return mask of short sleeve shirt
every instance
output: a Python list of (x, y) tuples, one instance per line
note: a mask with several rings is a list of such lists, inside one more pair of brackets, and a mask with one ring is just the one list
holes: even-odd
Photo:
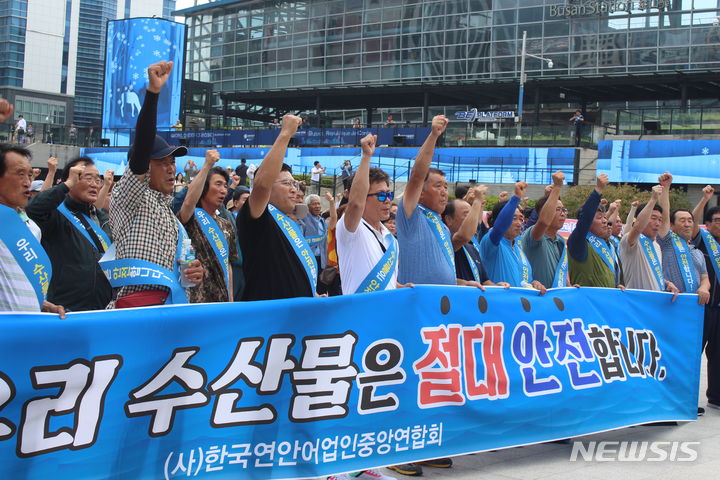
[[(623, 269), (624, 283), (627, 288), (645, 290), (659, 291), (661, 289), (658, 283), (644, 252), (639, 238), (634, 246), (629, 244), (629, 235), (624, 235), (620, 242), (620, 259)], [(660, 247), (656, 241), (652, 241), (652, 245), (658, 259), (662, 264), (662, 252)]]
[[(679, 289), (680, 293), (685, 293), (685, 286), (683, 278), (672, 242), (672, 231), (664, 237), (657, 236), (657, 240), (662, 250), (662, 256), (663, 272), (665, 279), (670, 281)], [(692, 263), (699, 280), (701, 275), (707, 274), (707, 269), (703, 253), (696, 248), (693, 244), (688, 244), (692, 259)], [(696, 292), (687, 292), (691, 294)]]
[[(400, 200), (396, 222), (397, 235), (400, 247), (399, 283), (456, 285), (456, 276), (455, 269), (447, 260), (440, 244), (430, 226), (417, 206), (408, 219), (406, 216), (403, 207), (404, 200)], [(442, 223), (447, 238), (452, 238), (449, 229)]]
[(533, 238), (532, 233), (537, 226), (533, 225), (524, 232), (521, 237), (521, 242), (523, 250), (531, 265), (534, 279), (538, 281), (548, 288), (553, 285), (554, 278), (559, 264), (562, 252), (565, 247), (565, 241), (560, 235), (556, 234), (554, 239), (546, 234), (538, 241)]
[[(343, 294), (353, 294), (385, 254), (381, 245), (386, 249), (390, 247), (390, 242), (394, 241), (389, 230), (382, 224), (380, 233), (362, 218), (355, 232), (351, 232), (345, 227), (344, 217), (341, 217), (337, 224), (336, 230), (339, 267)], [(398, 270), (397, 263), (385, 290), (396, 289)]]

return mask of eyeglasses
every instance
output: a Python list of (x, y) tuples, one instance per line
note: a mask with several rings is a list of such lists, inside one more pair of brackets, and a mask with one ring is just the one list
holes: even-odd
[(83, 176), (79, 178), (85, 183), (101, 185), (103, 184), (103, 180), (102, 178), (98, 176), (88, 175), (83, 175)]
[(285, 186), (299, 190), (299, 183), (288, 179), (283, 179), (285, 180), (279, 180), (275, 183), (279, 183)]
[(376, 196), (378, 201), (380, 202), (384, 202), (387, 200), (391, 200), (391, 202), (394, 198), (394, 192), (390, 192), (380, 191), (382, 192), (378, 192), (371, 194), (366, 195), (369, 196)]
[(715, 218), (711, 219), (708, 223), (716, 224), (720, 224), (720, 218)]
[(555, 212), (567, 214), (568, 213), (568, 209), (567, 208), (557, 207)]

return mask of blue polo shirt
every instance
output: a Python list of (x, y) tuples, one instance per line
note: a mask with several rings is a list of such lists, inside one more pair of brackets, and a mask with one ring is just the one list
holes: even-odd
[[(455, 268), (447, 261), (440, 244), (427, 221), (418, 207), (414, 210), (409, 218), (405, 216), (402, 198), (399, 203), (396, 219), (397, 236), (400, 248), (398, 282), (403, 283), (427, 284), (456, 285), (456, 277)], [(447, 237), (452, 239), (452, 235), (444, 223), (440, 223)]]
[[(521, 283), (523, 278), (522, 271), (522, 263), (518, 244), (515, 250), (509, 239), (503, 237), (511, 225), (520, 199), (513, 195), (496, 219), (493, 228), (480, 240), (480, 252), (483, 264), (491, 281), (496, 283), (503, 281), (508, 283), (513, 287), (524, 287)], [(528, 282), (533, 281), (532, 270), (528, 263), (529, 273)], [(514, 240), (516, 244), (520, 237)]]

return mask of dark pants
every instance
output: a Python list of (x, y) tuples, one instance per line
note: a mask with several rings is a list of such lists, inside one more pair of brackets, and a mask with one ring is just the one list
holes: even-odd
[(720, 405), (720, 307), (710, 306), (705, 307), (703, 338), (702, 347), (706, 354), (707, 360), (708, 387), (706, 393), (709, 402)]

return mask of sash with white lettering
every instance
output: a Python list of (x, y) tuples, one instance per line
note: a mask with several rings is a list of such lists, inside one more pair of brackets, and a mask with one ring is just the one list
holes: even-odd
[(620, 252), (620, 238), (613, 235), (610, 236), (610, 242), (611, 240), (613, 246), (618, 253)]
[(691, 293), (695, 293), (699, 285), (699, 278), (692, 262), (691, 253), (686, 241), (674, 232), (670, 232), (673, 249), (674, 249), (677, 262), (682, 275), (685, 288), (685, 292)]
[(611, 272), (615, 273), (615, 266), (614, 255), (607, 242), (591, 233), (587, 233), (586, 239), (594, 250), (601, 258), (608, 267)]
[(189, 304), (184, 290), (179, 281), (181, 273), (179, 262), (182, 250), (182, 239), (187, 238), (187, 234), (182, 224), (176, 218), (176, 223), (178, 227), (178, 235), (174, 266), (172, 271), (152, 262), (136, 259), (116, 259), (116, 251), (114, 242), (100, 260), (99, 263), (111, 286), (115, 288), (138, 285), (156, 285), (170, 288), (170, 294), (166, 300), (165, 304)]
[(662, 268), (662, 264), (656, 253), (656, 251), (653, 245), (654, 242), (648, 237), (641, 233), (638, 239), (640, 246), (645, 258), (653, 272), (656, 281), (658, 285), (658, 288), (661, 292), (665, 290), (665, 283)]
[(17, 211), (4, 205), (0, 205), (0, 221), (3, 227), (0, 237), (22, 270), (35, 292), (38, 302), (38, 310), (40, 310), (46, 298), (50, 280), (52, 276), (52, 265), (46, 252), (27, 226), (18, 215)]
[(563, 249), (561, 253), (560, 259), (558, 263), (553, 281), (551, 288), (561, 288), (567, 286), (568, 268), (568, 260), (567, 247), (564, 241), (563, 244)]
[(422, 205), (418, 204), (418, 207), (421, 211), (423, 216), (428, 223), (441, 249), (454, 274), (455, 270), (454, 250), (452, 244), (451, 239), (443, 227), (444, 225), (439, 215), (433, 211), (427, 208)]
[[(93, 247), (97, 249), (96, 245), (86, 228), (73, 212), (68, 209), (64, 202), (62, 202), (57, 209), (64, 217), (68, 219), (73, 226), (86, 238)], [(104, 251), (107, 251), (111, 242), (110, 238), (108, 236), (88, 215), (81, 213), (83, 215), (102, 245)]]
[(516, 240), (512, 248), (514, 254), (519, 261), (521, 265), (522, 271), (522, 275), (521, 286), (531, 286), (531, 266), (522, 248), (522, 244), (520, 240)]
[(309, 247), (313, 248), (314, 247), (319, 245), (324, 242), (327, 237), (327, 233), (323, 233), (325, 234), (315, 236), (305, 237)]
[(389, 283), (397, 266), (397, 242), (391, 234), (387, 234), (384, 240), (389, 241), (390, 245), (371, 271), (365, 277), (354, 293), (365, 293), (385, 290)]
[(226, 283), (228, 289), (230, 285), (229, 278), (229, 250), (227, 240), (224, 234), (215, 220), (202, 209), (196, 207), (195, 214), (206, 238), (212, 247), (215, 254), (221, 266)]
[(715, 274), (716, 282), (720, 283), (720, 245), (710, 232), (704, 229), (701, 229), (700, 232), (707, 251), (708, 257), (710, 258)]
[(315, 258), (312, 252), (306, 244), (305, 239), (299, 226), (292, 220), (271, 204), (268, 204), (268, 210), (272, 217), (278, 225), (290, 244), (305, 270), (313, 293), (316, 291), (318, 269)]

